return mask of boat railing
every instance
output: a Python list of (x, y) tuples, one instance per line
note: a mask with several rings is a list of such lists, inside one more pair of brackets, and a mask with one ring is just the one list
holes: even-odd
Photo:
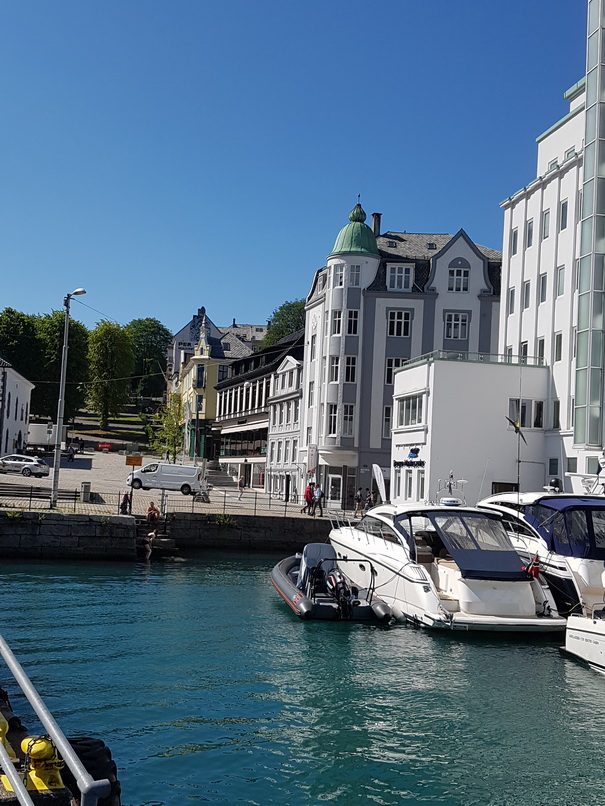
[[(108, 779), (94, 780), (78, 757), (10, 648), (4, 637), (0, 635), (0, 654), (42, 724), (74, 777), (81, 794), (80, 806), (96, 806), (99, 799), (111, 795), (111, 785)], [(15, 768), (2, 742), (0, 742), (0, 764), (13, 789), (20, 806), (35, 806), (19, 773)], [(72, 793), (75, 797), (77, 793)]]

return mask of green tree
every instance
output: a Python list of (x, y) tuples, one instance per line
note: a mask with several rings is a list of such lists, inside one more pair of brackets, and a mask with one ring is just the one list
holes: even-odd
[(162, 455), (168, 455), (174, 464), (178, 455), (183, 449), (184, 432), (183, 427), (183, 405), (180, 393), (175, 393), (170, 396), (166, 404), (162, 405), (153, 417), (154, 431), (150, 443), (151, 449)]
[(265, 337), (261, 343), (261, 348), (263, 348), (271, 346), (283, 338), (304, 328), (305, 324), (305, 299), (286, 302), (275, 309), (271, 317), (268, 321), (268, 326)]
[(0, 356), (10, 362), (14, 369), (32, 382), (39, 380), (40, 362), (40, 346), (35, 321), (36, 317), (19, 312), (7, 306), (0, 314)]
[(132, 392), (140, 396), (161, 397), (165, 389), (166, 353), (172, 338), (171, 332), (156, 318), (133, 319), (126, 327), (132, 341), (135, 359), (132, 383)]
[[(54, 311), (50, 313), (34, 317), (39, 347), (40, 370), (38, 374), (38, 382), (32, 393), (31, 409), (34, 414), (56, 419), (64, 333), (65, 315), (63, 311)], [(68, 351), (64, 409), (65, 422), (70, 421), (85, 404), (85, 386), (88, 376), (88, 330), (83, 324), (70, 317), (68, 340)]]
[(130, 336), (126, 328), (103, 319), (89, 335), (89, 348), (88, 353), (90, 381), (87, 388), (87, 397), (89, 405), (99, 416), (101, 430), (107, 430), (110, 416), (117, 416), (122, 405), (128, 401), (134, 362), (134, 353)]

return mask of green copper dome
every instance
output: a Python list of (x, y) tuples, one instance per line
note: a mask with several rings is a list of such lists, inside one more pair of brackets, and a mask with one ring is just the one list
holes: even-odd
[(358, 254), (375, 256), (379, 256), (376, 240), (375, 236), (370, 227), (365, 224), (366, 213), (358, 202), (355, 207), (351, 212), (349, 216), (349, 223), (341, 229), (336, 239), (333, 250), (328, 257), (344, 254)]

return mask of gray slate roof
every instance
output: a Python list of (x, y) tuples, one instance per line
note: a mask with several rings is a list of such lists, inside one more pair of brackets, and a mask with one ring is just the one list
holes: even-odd
[[(393, 257), (429, 260), (451, 241), (454, 236), (446, 233), (431, 234), (425, 233), (404, 233), (388, 232), (376, 237), (381, 257)], [(476, 248), (490, 261), (501, 262), (502, 258), (501, 252), (476, 244)], [(436, 249), (427, 248), (429, 243), (435, 243)], [(390, 246), (388, 242), (393, 242), (395, 246)]]

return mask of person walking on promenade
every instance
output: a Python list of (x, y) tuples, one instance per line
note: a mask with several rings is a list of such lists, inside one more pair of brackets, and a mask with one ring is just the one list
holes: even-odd
[(369, 488), (366, 488), (365, 493), (365, 510), (367, 513), (368, 509), (372, 506), (372, 496), (371, 492)]
[(242, 498), (245, 487), (245, 481), (244, 476), (240, 476), (238, 483), (239, 492), (238, 501)]
[(67, 455), (67, 461), (70, 462), (74, 462), (75, 455), (75, 451), (73, 446), (70, 444), (68, 448)]
[(314, 516), (318, 508), (320, 517), (323, 516), (323, 503), (324, 493), (319, 483), (315, 485), (314, 491), (313, 514)]
[(310, 482), (307, 486), (304, 493), (305, 506), (301, 510), (301, 514), (306, 512), (309, 516), (313, 514), (314, 492), (314, 483)]
[(354, 499), (354, 518), (356, 519), (362, 515), (362, 509), (363, 499), (362, 488), (360, 487), (355, 494)]

